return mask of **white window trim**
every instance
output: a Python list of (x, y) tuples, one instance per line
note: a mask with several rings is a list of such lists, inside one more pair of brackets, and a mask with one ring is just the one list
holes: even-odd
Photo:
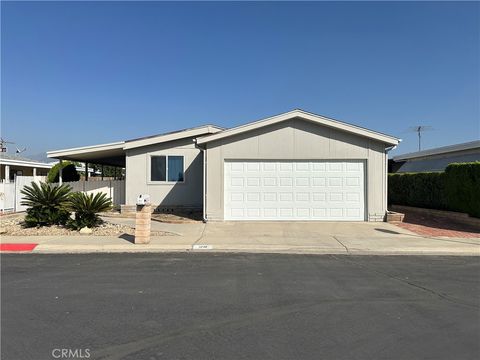
[[(147, 171), (147, 184), (160, 185), (168, 185), (181, 184), (185, 183), (185, 157), (184, 155), (166, 154), (149, 154), (148, 158)], [(182, 157), (183, 161), (183, 181), (168, 181), (168, 158), (170, 157)], [(166, 180), (164, 181), (155, 180), (151, 180), (151, 161), (152, 157), (158, 157), (161, 156), (165, 157), (165, 161), (166, 169), (165, 176)]]

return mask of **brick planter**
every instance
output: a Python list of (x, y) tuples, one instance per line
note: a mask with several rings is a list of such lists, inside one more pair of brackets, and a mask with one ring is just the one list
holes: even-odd
[(402, 213), (392, 211), (388, 211), (386, 216), (387, 222), (403, 222), (405, 215)]

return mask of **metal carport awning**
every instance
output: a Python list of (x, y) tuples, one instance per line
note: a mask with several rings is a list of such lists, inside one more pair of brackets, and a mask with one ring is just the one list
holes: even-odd
[(113, 143), (96, 145), (69, 149), (57, 150), (47, 152), (47, 157), (62, 160), (76, 161), (86, 163), (112, 166), (125, 168), (126, 165), (124, 145), (125, 141)]

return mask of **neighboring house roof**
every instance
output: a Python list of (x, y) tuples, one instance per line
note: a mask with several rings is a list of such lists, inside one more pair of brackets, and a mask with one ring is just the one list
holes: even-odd
[(480, 161), (480, 140), (470, 142), (446, 146), (395, 156), (392, 159), (392, 171), (397, 173), (414, 172), (431, 172), (444, 171), (447, 166), (452, 163), (456, 163)]
[(124, 149), (130, 149), (171, 141), (177, 140), (190, 137), (194, 137), (207, 134), (212, 134), (220, 132), (225, 129), (214, 125), (203, 125), (203, 126), (185, 129), (177, 131), (166, 133), (149, 136), (131, 140), (127, 140), (125, 144)]
[(197, 139), (197, 143), (201, 144), (228, 137), (271, 125), (298, 117), (299, 118), (321, 125), (333, 128), (369, 138), (391, 145), (397, 145), (401, 140), (398, 138), (361, 127), (336, 120), (297, 109), (292, 111), (291, 111), (274, 116), (222, 131), (215, 134), (201, 137)]
[(471, 162), (480, 161), (480, 153), (475, 154), (467, 154), (457, 155), (440, 158), (429, 158), (414, 160), (406, 160), (405, 162), (401, 161), (398, 162), (399, 166), (394, 172), (396, 173), (417, 172), (437, 172), (444, 171), (449, 164), (456, 163)]
[(413, 152), (405, 154), (394, 156), (392, 159), (395, 161), (402, 161), (412, 159), (444, 154), (468, 150), (480, 149), (480, 140), (479, 140), (458, 144), (440, 147), (421, 151)]
[(19, 166), (37, 168), (50, 168), (54, 165), (47, 163), (41, 162), (36, 160), (23, 157), (3, 152), (0, 152), (0, 164), (5, 165)]

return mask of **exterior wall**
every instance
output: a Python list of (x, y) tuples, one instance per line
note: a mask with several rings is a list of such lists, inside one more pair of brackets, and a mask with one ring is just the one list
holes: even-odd
[[(150, 194), (152, 205), (160, 208), (176, 208), (180, 207), (193, 208), (203, 208), (203, 155), (202, 151), (196, 148), (192, 138), (188, 138), (166, 143), (158, 144), (132, 149), (126, 150), (126, 205), (135, 205), (138, 194)], [(151, 183), (149, 177), (149, 168), (150, 164), (149, 159), (151, 155), (177, 155), (184, 156), (184, 177), (185, 181), (181, 183)]]
[(269, 159), (306, 160), (353, 159), (366, 161), (366, 216), (368, 221), (383, 221), (386, 211), (386, 163), (385, 144), (356, 135), (312, 123), (301, 119), (293, 119), (287, 121), (234, 136), (207, 143), (206, 159), (207, 167), (206, 211), (208, 220), (223, 220), (224, 170), (224, 159)]

